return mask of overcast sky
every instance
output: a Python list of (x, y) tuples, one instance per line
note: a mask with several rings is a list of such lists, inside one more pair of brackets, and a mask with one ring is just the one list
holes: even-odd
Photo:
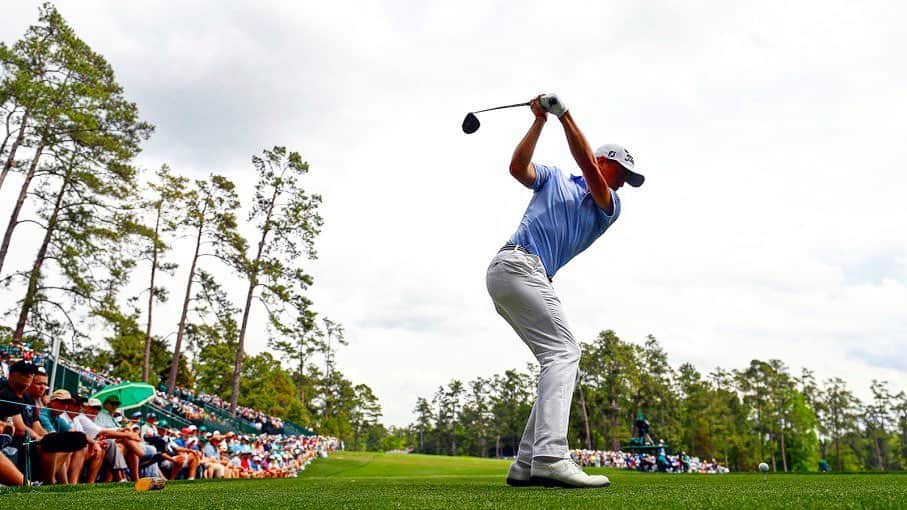
[[(650, 332), (662, 343), (674, 365), (692, 361), (704, 374), (716, 366), (741, 369), (752, 359), (780, 358), (796, 372), (806, 365), (822, 379), (842, 376), (864, 398), (872, 378), (887, 379), (895, 391), (907, 387), (907, 160), (907, 87), (905, 7), (897, 3), (807, 2), (360, 2), (97, 2), (59, 1), (59, 10), (83, 39), (110, 61), (128, 95), (157, 129), (137, 163), (151, 170), (164, 163), (193, 178), (222, 171), (238, 182), (248, 205), (254, 180), (250, 157), (265, 147), (284, 145), (301, 152), (312, 168), (308, 188), (323, 195), (324, 230), (317, 242), (320, 259), (308, 264), (316, 310), (344, 324), (350, 344), (338, 356), (341, 369), (354, 381), (368, 383), (379, 395), (387, 424), (409, 424), (417, 395), (427, 396), (453, 378), (466, 380), (524, 366), (533, 357), (496, 313), (484, 287), (487, 263), (514, 230), (531, 195), (507, 174), (508, 158), (533, 119), (527, 108), (481, 114), (482, 129), (467, 137), (459, 126), (469, 110), (524, 101), (541, 92), (558, 92), (592, 144), (621, 143), (631, 151), (647, 181), (641, 189), (621, 189), (622, 216), (606, 235), (557, 274), (555, 284), (577, 339), (592, 340), (600, 330), (612, 328), (624, 339), (640, 343)], [(533, 160), (579, 174), (556, 120), (547, 124)], [(12, 44), (37, 17), (37, 2), (4, 4), (0, 39)], [(26, 267), (38, 238), (24, 226), (14, 239), (19, 249), (9, 267)], [(157, 311), (161, 336), (176, 328), (179, 298)], [(0, 197), (0, 218), (9, 215), (11, 192), (22, 180), (14, 175)], [(249, 344), (254, 353), (266, 348), (260, 320)], [(186, 276), (178, 272), (169, 285), (177, 296)], [(234, 300), (241, 303), (245, 288), (233, 281)]]

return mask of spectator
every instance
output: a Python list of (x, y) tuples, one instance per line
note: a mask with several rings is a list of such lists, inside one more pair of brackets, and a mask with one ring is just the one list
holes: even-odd
[(121, 403), (115, 395), (106, 398), (103, 404), (98, 399), (89, 399), (85, 407), (85, 413), (76, 418), (84, 428), (86, 435), (99, 441), (106, 441), (106, 459), (109, 470), (105, 480), (110, 481), (115, 475), (120, 481), (126, 477), (124, 471), (128, 468), (133, 481), (137, 481), (139, 477), (139, 467), (140, 459), (148, 454), (138, 434), (131, 431), (120, 429), (113, 415)]
[[(86, 437), (86, 447), (68, 454), (59, 465), (56, 477), (58, 482), (73, 484), (78, 483), (86, 460), (90, 465), (99, 464), (103, 461), (103, 448), (96, 442)], [(50, 396), (48, 404), (42, 411), (41, 421), (46, 430), (61, 433), (73, 432), (73, 423), (69, 413), (73, 399), (70, 393), (64, 389), (58, 389)]]
[[(20, 472), (27, 475), (26, 467), (30, 464), (34, 469), (32, 476), (46, 483), (54, 483), (59, 463), (62, 458), (61, 450), (73, 451), (75, 445), (62, 444), (59, 440), (68, 441), (68, 437), (45, 437), (51, 434), (40, 424), (36, 403), (28, 392), (37, 372), (37, 368), (31, 363), (21, 360), (10, 365), (8, 381), (0, 391), (0, 422), (12, 421), (11, 435), (13, 439), (10, 446), (16, 450), (16, 463)], [(84, 448), (84, 440), (78, 449)]]
[(207, 434), (201, 438), (202, 446), (202, 463), (203, 477), (207, 479), (216, 478), (224, 478), (225, 474), (225, 465), (221, 463), (221, 458), (219, 449), (215, 441), (219, 440), (219, 436), (209, 435)]
[(177, 478), (183, 468), (187, 468), (187, 480), (194, 480), (201, 460), (201, 454), (195, 446), (196, 441), (189, 441), (192, 436), (192, 431), (187, 428), (183, 428), (180, 432), (180, 437), (171, 438), (170, 445), (171, 449), (182, 458), (182, 463), (178, 465), (175, 462), (171, 474), (171, 479)]
[(0, 353), (0, 385), (6, 382), (9, 376), (10, 356), (9, 352), (3, 351), (5, 352)]
[(141, 428), (141, 433), (142, 437), (146, 439), (154, 437), (159, 437), (160, 435), (157, 428), (157, 415), (153, 412), (149, 412), (145, 418), (145, 422)]

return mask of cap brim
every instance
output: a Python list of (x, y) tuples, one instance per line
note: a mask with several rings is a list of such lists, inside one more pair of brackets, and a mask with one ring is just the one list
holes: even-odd
[(630, 170), (626, 170), (627, 176), (626, 183), (633, 187), (640, 187), (644, 182), (646, 178), (642, 175)]

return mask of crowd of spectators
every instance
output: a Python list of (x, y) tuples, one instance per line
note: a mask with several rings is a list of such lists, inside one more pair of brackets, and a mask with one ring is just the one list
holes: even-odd
[[(277, 434), (281, 433), (284, 428), (283, 422), (280, 418), (271, 416), (247, 407), (237, 406), (237, 416), (248, 422), (259, 432)], [(196, 395), (197, 400), (203, 402), (208, 405), (226, 411), (230, 409), (230, 403), (215, 395), (205, 394)]]
[(608, 467), (620, 469), (630, 469), (647, 472), (718, 474), (726, 473), (730, 471), (714, 459), (707, 460), (681, 452), (679, 455), (667, 454), (664, 448), (659, 448), (654, 454), (648, 453), (635, 453), (619, 451), (584, 450), (573, 450), (569, 453), (574, 462), (583, 467)]
[[(207, 405), (232, 413), (229, 401), (225, 401), (218, 396), (207, 394), (198, 394), (186, 388), (176, 387), (172, 394), (168, 395), (166, 385), (162, 385), (157, 388), (153, 403), (170, 413), (189, 421), (198, 422), (205, 420), (215, 422), (220, 421), (219, 417), (213, 415), (203, 407)], [(284, 424), (280, 418), (271, 416), (251, 408), (237, 406), (237, 417), (245, 421), (259, 433), (280, 434), (284, 432)], [(80, 381), (85, 388), (97, 388), (122, 383), (122, 379), (110, 376), (92, 369), (85, 368), (60, 361), (61, 364), (78, 374)]]
[[(310, 437), (269, 434), (238, 435), (232, 431), (206, 430), (195, 425), (175, 428), (152, 412), (121, 411), (118, 397), (112, 396), (102, 401), (71, 394), (63, 388), (48, 394), (48, 379), (44, 368), (25, 360), (13, 362), (0, 359), (0, 485), (87, 483), (136, 480), (144, 476), (159, 476), (170, 479), (223, 478), (262, 478), (295, 477), (316, 457), (324, 457), (342, 446), (335, 438), (315, 436)], [(92, 371), (91, 376), (105, 383), (116, 382)], [(178, 398), (180, 407), (185, 402)]]

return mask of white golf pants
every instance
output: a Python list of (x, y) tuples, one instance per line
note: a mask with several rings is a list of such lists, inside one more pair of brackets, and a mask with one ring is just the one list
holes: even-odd
[(580, 348), (569, 329), (559, 300), (538, 257), (516, 249), (507, 248), (498, 253), (490, 263), (486, 277), (487, 288), (498, 312), (513, 328), (534, 354), (541, 367), (538, 394), (522, 436), (517, 457), (521, 463), (530, 464), (534, 456), (568, 458), (567, 432), (571, 402), (579, 366)]

